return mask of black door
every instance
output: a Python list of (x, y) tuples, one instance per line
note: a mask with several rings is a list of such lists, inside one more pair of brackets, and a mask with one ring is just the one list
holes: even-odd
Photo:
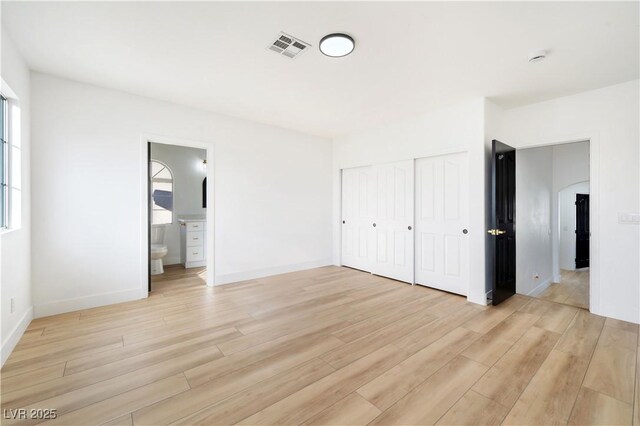
[(515, 212), (516, 152), (514, 148), (493, 139), (492, 144), (492, 200), (491, 219), (492, 229), (489, 230), (490, 246), (489, 256), (493, 255), (492, 288), (492, 304), (496, 305), (512, 296), (516, 290), (516, 245)]
[(576, 236), (576, 255), (575, 259), (576, 269), (589, 267), (589, 240), (590, 236), (589, 223), (589, 194), (576, 194), (576, 228), (575, 232)]

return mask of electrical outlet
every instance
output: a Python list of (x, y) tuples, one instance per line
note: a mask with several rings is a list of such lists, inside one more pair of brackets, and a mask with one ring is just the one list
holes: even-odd
[(14, 307), (15, 303), (14, 302), (14, 298), (10, 298), (10, 313), (14, 313)]

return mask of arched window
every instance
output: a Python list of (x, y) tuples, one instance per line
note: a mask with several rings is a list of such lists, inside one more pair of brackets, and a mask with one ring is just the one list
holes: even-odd
[(152, 206), (152, 224), (156, 225), (161, 224), (169, 224), (173, 223), (173, 175), (168, 166), (163, 163), (156, 160), (151, 160), (151, 176)]

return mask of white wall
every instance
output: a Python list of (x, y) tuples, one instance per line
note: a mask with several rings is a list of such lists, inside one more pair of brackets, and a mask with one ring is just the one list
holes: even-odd
[[(558, 225), (559, 221), (559, 192), (570, 185), (580, 182), (589, 181), (590, 177), (590, 165), (589, 142), (587, 141), (553, 146), (553, 192), (554, 196), (552, 199), (552, 234), (553, 260), (554, 282), (561, 282), (560, 270), (561, 266), (560, 258), (562, 257), (560, 249), (561, 239), (561, 229)], [(575, 243), (575, 234), (573, 234), (573, 240)], [(571, 269), (575, 268), (575, 264)]]
[(163, 260), (164, 265), (180, 264), (180, 230), (178, 218), (185, 215), (194, 215), (205, 216), (207, 210), (202, 207), (202, 182), (206, 174), (203, 163), (206, 158), (206, 151), (201, 149), (158, 143), (151, 143), (151, 158), (160, 161), (168, 166), (172, 172), (174, 180), (173, 197), (173, 223), (167, 226), (165, 233), (165, 243), (168, 249), (168, 253)]
[[(30, 249), (31, 245), (30, 194), (31, 189), (30, 180), (30, 77), (28, 68), (3, 28), (2, 28), (0, 75), (18, 98), (10, 100), (13, 115), (19, 114), (20, 128), (10, 132), (10, 143), (19, 144), (19, 148), (12, 149), (14, 162), (20, 162), (21, 175), (18, 182), (15, 178), (11, 184), (17, 188), (12, 191), (14, 195), (13, 204), (21, 206), (19, 216), (12, 217), (14, 224), (20, 222), (20, 229), (13, 230), (0, 236), (0, 287), (1, 303), (0, 307), (2, 352), (0, 363), (4, 364), (32, 317), (31, 276), (31, 260)], [(14, 298), (14, 312), (10, 312), (11, 298)]]
[[(144, 246), (143, 238), (140, 183), (143, 179), (144, 152), (141, 148), (141, 134), (152, 134), (209, 143), (214, 151), (215, 211), (215, 282), (222, 283), (322, 265), (331, 264), (331, 141), (316, 137), (53, 77), (35, 73), (32, 77), (33, 156), (32, 160), (33, 202), (33, 283), (36, 316), (133, 299), (140, 296), (143, 279), (140, 248)], [(104, 204), (104, 199), (112, 199), (114, 203)]]
[(566, 270), (575, 270), (576, 240), (576, 236), (575, 232), (576, 226), (576, 194), (589, 194), (589, 182), (583, 182), (567, 186), (558, 193), (559, 236), (558, 259), (559, 268)]
[(333, 217), (334, 231), (334, 263), (340, 264), (340, 169), (438, 155), (455, 152), (468, 151), (469, 158), (470, 194), (469, 199), (470, 221), (468, 225), (470, 248), (470, 285), (468, 293), (468, 300), (486, 305), (484, 249), (485, 239), (485, 178), (484, 121), (484, 99), (478, 99), (429, 113), (334, 140), (333, 189), (334, 213)]
[(640, 324), (640, 270), (638, 266), (640, 255), (640, 226), (618, 223), (618, 212), (640, 212), (640, 181), (639, 80), (634, 81), (540, 103), (504, 111), (498, 136), (504, 142), (519, 148), (548, 144), (591, 139), (591, 161), (597, 173), (591, 176), (591, 206), (593, 217), (597, 220), (591, 222), (592, 238), (592, 249), (590, 263), (592, 280), (597, 282), (597, 288), (591, 294), (591, 312)]
[(553, 147), (520, 150), (516, 152), (516, 225), (517, 229), (516, 246), (516, 289), (519, 294), (534, 294), (549, 285), (552, 279), (551, 205), (553, 186)]

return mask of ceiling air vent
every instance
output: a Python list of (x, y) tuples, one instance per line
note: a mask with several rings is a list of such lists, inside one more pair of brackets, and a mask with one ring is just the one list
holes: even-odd
[(294, 58), (308, 49), (311, 45), (301, 40), (281, 32), (268, 48), (273, 51), (293, 59)]

